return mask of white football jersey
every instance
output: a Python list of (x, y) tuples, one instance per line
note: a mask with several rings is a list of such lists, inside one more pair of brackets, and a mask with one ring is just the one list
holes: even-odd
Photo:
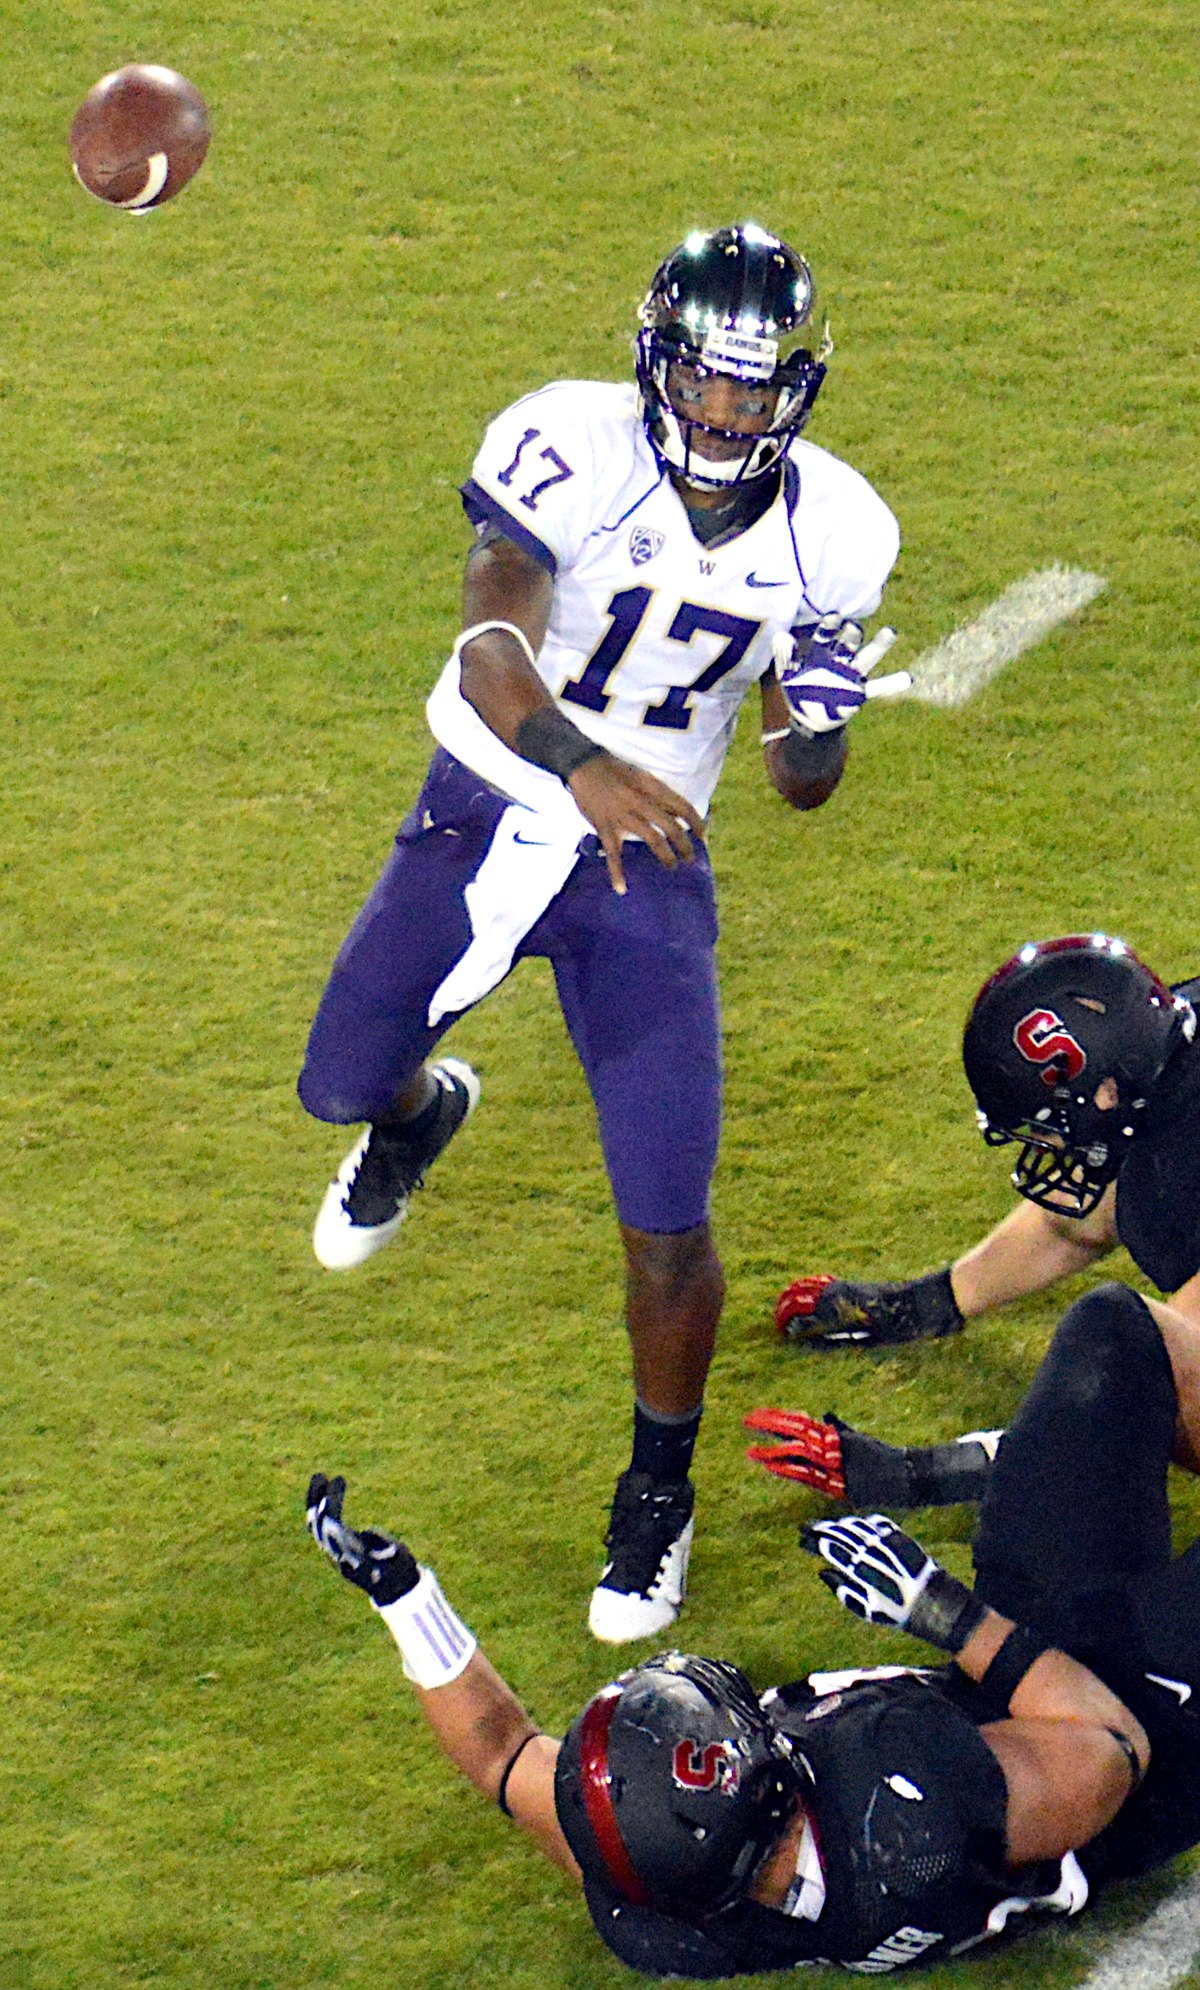
[(800, 439), (791, 443), (777, 500), (750, 528), (720, 546), (706, 548), (693, 536), (686, 509), (644, 433), (634, 385), (560, 381), (522, 399), (491, 422), (462, 495), (473, 522), (494, 521), (555, 577), (553, 611), (537, 667), (549, 691), (580, 730), (618, 756), (658, 776), (706, 814), (746, 691), (770, 667), (773, 636), (833, 612), (863, 620), (876, 609), (899, 546), (897, 520), (863, 477), (824, 450)]

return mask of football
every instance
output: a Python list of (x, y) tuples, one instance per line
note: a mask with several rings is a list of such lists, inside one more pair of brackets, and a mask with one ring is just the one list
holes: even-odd
[(204, 160), (212, 134), (205, 98), (190, 81), (170, 68), (153, 64), (132, 64), (103, 76), (84, 97), (71, 124), (70, 151), (74, 174), (87, 191), (107, 203), (134, 213), (146, 212), (172, 198), (191, 180)]

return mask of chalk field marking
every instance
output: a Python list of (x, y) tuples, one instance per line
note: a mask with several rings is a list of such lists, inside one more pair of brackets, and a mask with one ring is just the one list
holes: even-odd
[(1141, 1927), (1117, 1941), (1081, 1985), (1079, 1990), (1169, 1990), (1189, 1969), (1195, 1959), (1200, 1935), (1196, 1919), (1200, 1913), (1200, 1874), (1195, 1874), (1174, 1894), (1160, 1905)]
[(1103, 576), (1057, 565), (1031, 574), (1011, 586), (977, 618), (919, 656), (910, 666), (913, 682), (909, 697), (950, 709), (963, 705), (1006, 665), (1092, 601), (1107, 585)]

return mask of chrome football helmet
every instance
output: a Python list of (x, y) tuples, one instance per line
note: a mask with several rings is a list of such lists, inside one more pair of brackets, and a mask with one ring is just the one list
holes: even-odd
[(1022, 1143), (1011, 1181), (1024, 1198), (1071, 1218), (1083, 1218), (1095, 1208), (1151, 1116), (1155, 1091), (1170, 1063), (1195, 1036), (1197, 1018), (1189, 1002), (1174, 993), (1121, 941), (1100, 933), (1027, 944), (991, 976), (973, 1003), (964, 1034), (963, 1063), (977, 1105), (980, 1130), (988, 1144)]
[[(635, 355), (642, 416), (649, 440), (662, 462), (696, 486), (712, 489), (744, 484), (772, 470), (807, 422), (833, 349), (827, 325), (818, 343), (811, 338), (815, 286), (806, 260), (775, 235), (749, 222), (689, 235), (659, 266), (641, 308)], [(768, 430), (762, 435), (712, 427), (681, 414), (668, 392), (672, 368), (683, 366), (701, 378), (714, 373), (772, 389), (776, 398)], [(695, 446), (698, 434), (745, 442), (745, 448), (723, 461), (701, 455)]]

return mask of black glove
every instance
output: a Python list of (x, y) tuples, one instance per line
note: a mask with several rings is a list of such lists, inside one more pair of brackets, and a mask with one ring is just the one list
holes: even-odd
[(985, 1607), (968, 1587), (939, 1566), (918, 1543), (882, 1514), (811, 1523), (801, 1531), (802, 1546), (831, 1565), (819, 1576), (843, 1606), (871, 1623), (893, 1625), (937, 1648), (954, 1654), (960, 1651), (986, 1615)]
[(342, 1506), (347, 1484), (341, 1476), (330, 1479), (318, 1472), (310, 1481), (306, 1501), (306, 1522), (314, 1540), (345, 1578), (363, 1590), (380, 1607), (395, 1602), (415, 1587), (421, 1577), (418, 1565), (407, 1545), (377, 1531), (354, 1532), (342, 1521)]
[(780, 1334), (795, 1342), (814, 1347), (881, 1346), (947, 1336), (961, 1330), (964, 1320), (953, 1294), (949, 1267), (910, 1281), (895, 1283), (850, 1282), (825, 1274), (799, 1278), (783, 1290), (775, 1306), (775, 1323)]

